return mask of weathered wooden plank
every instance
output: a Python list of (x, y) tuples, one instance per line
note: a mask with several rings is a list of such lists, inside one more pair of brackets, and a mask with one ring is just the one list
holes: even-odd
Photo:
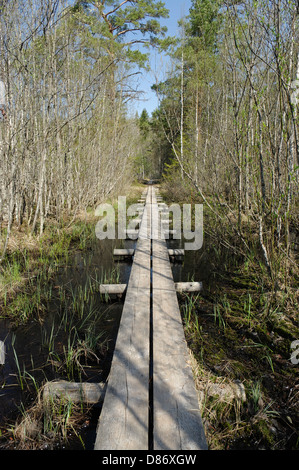
[[(130, 257), (134, 256), (135, 250), (133, 249), (114, 249), (114, 253), (113, 251), (114, 256), (119, 257)], [(168, 250), (169, 256), (184, 256), (185, 252), (184, 249), (170, 249)]]
[(203, 287), (202, 282), (179, 282), (175, 283), (175, 288), (177, 293), (183, 293), (183, 292), (187, 293), (191, 293), (198, 292), (202, 291)]
[[(149, 369), (149, 334), (150, 312), (150, 263), (151, 245), (148, 230), (150, 220), (150, 211), (145, 210), (143, 215), (139, 233), (139, 238), (136, 245), (134, 261), (129, 281), (114, 353), (105, 398), (99, 420), (95, 445), (95, 450), (148, 450), (148, 407), (149, 399), (148, 395)], [(148, 191), (147, 202), (150, 202), (152, 192)]]
[[(164, 237), (159, 233), (158, 239), (152, 241), (153, 318), (153, 360), (154, 432), (153, 438), (154, 450), (194, 450), (207, 449), (207, 445), (200, 413), (191, 367), (188, 362), (188, 351), (185, 339), (176, 292), (170, 265), (168, 251)], [(158, 209), (154, 196), (153, 198), (152, 211), (152, 218)]]
[(127, 284), (101, 284), (99, 288), (99, 291), (101, 295), (122, 295), (126, 292), (127, 286)]
[[(203, 287), (202, 282), (176, 282), (175, 285), (175, 289), (177, 293), (194, 293), (202, 291)], [(99, 290), (100, 294), (121, 295), (125, 293), (127, 288), (127, 284), (101, 284)]]
[(114, 249), (114, 253), (113, 251), (114, 256), (119, 257), (130, 257), (134, 256), (135, 250), (133, 249)]
[(45, 385), (43, 393), (43, 397), (44, 401), (56, 399), (68, 400), (76, 403), (80, 402), (90, 404), (96, 404), (102, 401), (104, 397), (106, 384), (102, 383), (76, 383), (64, 381), (59, 381), (55, 382), (49, 382)]
[(4, 365), (5, 363), (5, 345), (3, 341), (0, 341), (0, 365)]
[(183, 249), (169, 249), (168, 252), (169, 256), (175, 257), (178, 256), (184, 256), (185, 254), (185, 250)]

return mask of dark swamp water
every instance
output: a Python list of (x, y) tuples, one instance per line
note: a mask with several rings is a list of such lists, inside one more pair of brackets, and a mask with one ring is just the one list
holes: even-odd
[[(108, 375), (115, 342), (122, 311), (124, 299), (116, 299), (106, 303), (97, 290), (99, 283), (128, 283), (132, 263), (128, 261), (117, 262), (113, 257), (113, 249), (120, 247), (120, 242), (108, 240), (96, 240), (91, 250), (74, 253), (66, 265), (60, 268), (51, 283), (52, 297), (47, 303), (42, 318), (34, 319), (24, 326), (12, 329), (8, 321), (0, 320), (0, 340), (4, 341), (6, 350), (5, 365), (0, 367), (0, 429), (9, 423), (13, 425), (22, 408), (27, 409), (36, 398), (35, 383), (39, 386), (49, 380), (62, 380), (100, 382), (105, 381)], [(209, 267), (203, 249), (197, 252), (186, 252), (184, 260), (172, 264), (174, 282), (193, 280), (205, 282), (209, 274)], [(90, 356), (86, 362), (81, 360), (82, 366), (79, 373), (67, 368), (67, 352), (70, 341), (86, 338), (86, 330), (93, 331), (94, 337), (99, 337), (104, 346), (97, 351), (97, 361)], [(87, 450), (92, 448), (100, 407), (94, 407), (91, 420), (82, 435)], [(183, 248), (181, 240), (168, 240), (169, 248)], [(123, 242), (123, 248), (134, 248), (136, 242), (130, 240)], [(70, 447), (77, 449), (77, 443)]]

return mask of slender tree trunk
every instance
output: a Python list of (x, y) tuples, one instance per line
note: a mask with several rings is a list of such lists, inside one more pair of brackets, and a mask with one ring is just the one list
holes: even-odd
[[(184, 43), (182, 48), (181, 65), (181, 89), (180, 93), (181, 107), (181, 114), (180, 119), (181, 117), (180, 128), (180, 150), (181, 160), (183, 163), (184, 159), (184, 51), (183, 53), (184, 47)], [(184, 175), (183, 171), (181, 171), (181, 175), (182, 179), (184, 179)]]

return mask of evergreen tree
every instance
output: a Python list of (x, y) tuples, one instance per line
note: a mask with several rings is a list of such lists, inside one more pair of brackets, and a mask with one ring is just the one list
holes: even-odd
[(192, 0), (192, 4), (190, 11), (189, 32), (190, 36), (198, 38), (200, 41), (200, 46), (207, 50), (215, 50), (217, 43), (217, 37), (222, 18), (219, 12), (220, 4), (219, 0)]
[(169, 12), (165, 7), (165, 3), (157, 0), (125, 0), (121, 1), (109, 0), (96, 0), (84, 1), (80, 0), (75, 3), (73, 8), (75, 12), (81, 12), (83, 21), (87, 18), (91, 22), (94, 33), (104, 38), (111, 54), (116, 55), (145, 68), (149, 54), (140, 51), (139, 49), (133, 47), (141, 44), (146, 47), (162, 45), (162, 39), (165, 35), (167, 28), (160, 25), (159, 18), (167, 18)]
[(150, 129), (150, 119), (148, 113), (146, 109), (144, 109), (141, 114), (140, 118), (139, 119), (139, 125), (141, 133), (144, 139), (148, 136)]

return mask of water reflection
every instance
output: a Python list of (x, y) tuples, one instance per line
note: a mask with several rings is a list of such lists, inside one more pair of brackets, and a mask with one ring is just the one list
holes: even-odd
[[(62, 369), (50, 367), (56, 356), (63, 354), (72, 335), (81, 335), (84, 340), (84, 327), (94, 329), (94, 334), (99, 336), (103, 333), (108, 345), (100, 356), (100, 363), (95, 363), (84, 369), (83, 380), (98, 381), (104, 380), (108, 373), (111, 353), (121, 315), (123, 302), (121, 300), (108, 304), (101, 299), (98, 287), (99, 283), (106, 279), (117, 278), (117, 282), (127, 283), (130, 275), (131, 263), (116, 263), (113, 258), (113, 251), (117, 246), (117, 242), (109, 240), (100, 241), (96, 240), (91, 250), (86, 252), (77, 252), (69, 260), (67, 264), (59, 269), (51, 285), (52, 294), (41, 317), (33, 319), (24, 326), (12, 328), (8, 320), (0, 320), (0, 340), (5, 341), (6, 354), (4, 366), (0, 366), (0, 425), (12, 415), (18, 408), (28, 392), (25, 386), (26, 381), (32, 382), (31, 377), (39, 384), (46, 380), (61, 378)], [(82, 303), (82, 314), (81, 323), (77, 318), (80, 313), (71, 311), (72, 308), (81, 308), (74, 303), (77, 296)], [(52, 357), (48, 354), (53, 346)], [(128, 248), (133, 244), (129, 241)], [(87, 322), (86, 316), (90, 317)]]

